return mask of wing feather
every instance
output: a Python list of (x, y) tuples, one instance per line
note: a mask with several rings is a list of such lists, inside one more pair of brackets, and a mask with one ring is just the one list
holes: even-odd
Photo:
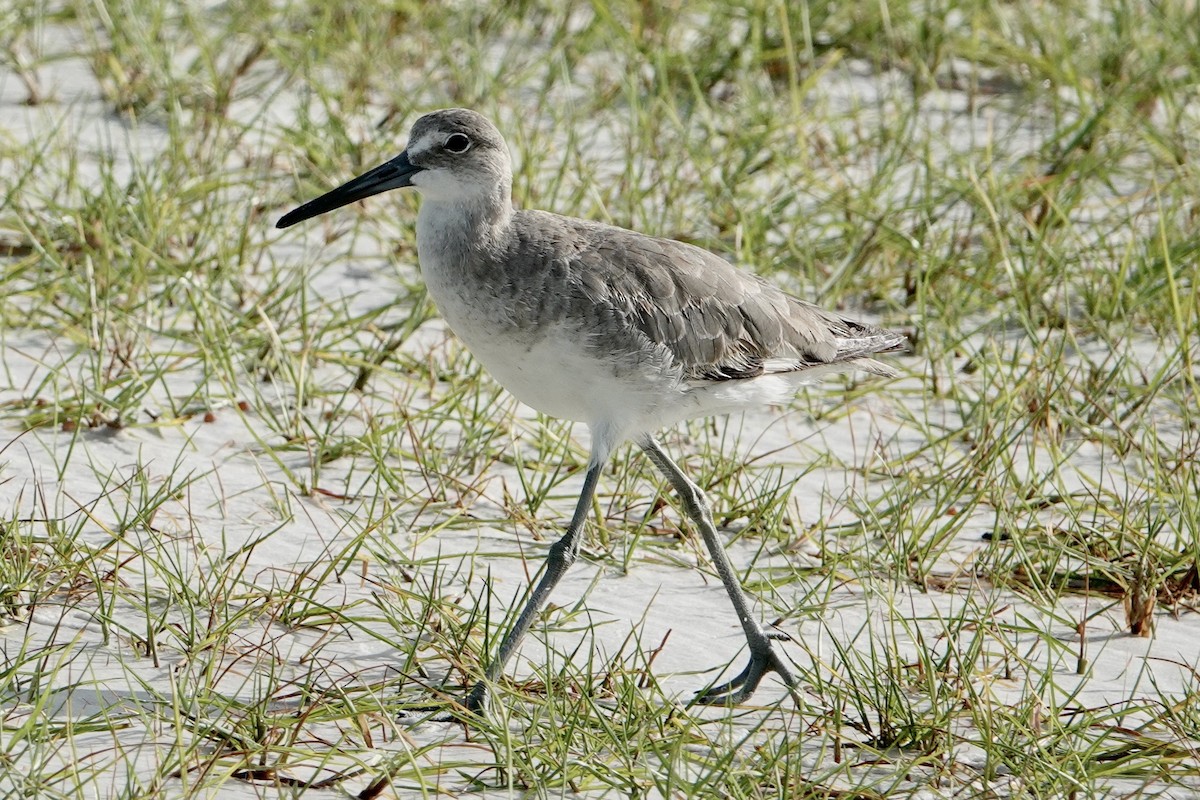
[[(853, 361), (871, 371), (888, 371), (871, 355), (904, 349), (904, 336), (829, 312), (795, 298), (753, 274), (738, 269), (712, 253), (690, 245), (589, 222), (552, 217), (563, 226), (562, 241), (576, 244), (564, 267), (578, 289), (580, 314), (604, 312), (606, 334), (597, 336), (596, 347), (613, 347), (611, 323), (622, 323), (624, 336), (642, 340), (643, 347), (663, 349), (689, 382), (747, 379), (769, 372), (789, 372)], [(519, 212), (543, 217), (535, 223), (544, 236), (549, 216), (536, 212)]]

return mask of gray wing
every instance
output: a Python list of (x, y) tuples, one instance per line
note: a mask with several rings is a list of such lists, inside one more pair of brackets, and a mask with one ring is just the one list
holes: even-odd
[(849, 362), (875, 372), (891, 372), (870, 355), (903, 349), (904, 336), (837, 315), (795, 298), (753, 274), (736, 269), (726, 261), (702, 249), (675, 241), (655, 238), (618, 228), (556, 217), (570, 227), (579, 226), (568, 239), (580, 243), (565, 267), (591, 309), (601, 308), (653, 343), (667, 349), (688, 380), (718, 381), (749, 378), (769, 372), (790, 372)]

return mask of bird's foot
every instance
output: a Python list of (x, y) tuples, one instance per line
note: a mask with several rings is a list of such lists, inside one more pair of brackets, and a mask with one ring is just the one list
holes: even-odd
[(489, 695), (487, 685), (480, 680), (462, 701), (453, 705), (451, 710), (432, 718), (432, 721), (447, 723), (455, 722), (466, 723), (484, 716)]
[(409, 706), (398, 712), (398, 719), (405, 722), (467, 723), (484, 716), (489, 695), (486, 685), (481, 680), (462, 701), (449, 700), (449, 709), (445, 703), (435, 703)]
[(789, 636), (781, 632), (773, 631), (766, 632), (759, 630), (757, 636), (748, 637), (751, 651), (750, 661), (742, 672), (728, 682), (697, 692), (692, 702), (702, 705), (736, 705), (745, 701), (755, 692), (764, 676), (770, 672), (776, 672), (791, 691), (797, 682), (789, 667), (773, 644), (773, 640), (790, 640)]

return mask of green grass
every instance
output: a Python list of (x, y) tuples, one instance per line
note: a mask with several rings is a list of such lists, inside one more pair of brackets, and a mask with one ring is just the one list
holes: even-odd
[[(0, 12), (0, 790), (14, 796), (260, 796), (494, 793), (636, 797), (1179, 796), (1200, 786), (1200, 665), (1175, 645), (1194, 640), (1200, 581), (1200, 420), (1197, 385), (1200, 14), (1189, 2), (953, 0), (539, 3), (183, 3), (14, 0)], [(281, 212), (395, 154), (421, 111), (452, 105), (472, 106), (496, 119), (514, 151), (517, 202), (698, 243), (806, 297), (912, 333), (895, 382), (845, 377), (811, 388), (787, 410), (692, 424), (666, 435), (668, 447), (710, 496), (737, 566), (767, 620), (789, 634), (803, 703), (763, 690), (758, 704), (730, 710), (687, 707), (688, 694), (741, 664), (691, 618), (723, 603), (718, 580), (662, 483), (626, 450), (605, 470), (581, 565), (554, 597), (518, 668), (499, 684), (495, 714), (471, 730), (423, 721), (424, 702), (462, 696), (574, 505), (587, 452), (567, 425), (518, 408), (437, 321), (415, 265), (415, 194), (394, 193), (282, 233), (272, 227)]]

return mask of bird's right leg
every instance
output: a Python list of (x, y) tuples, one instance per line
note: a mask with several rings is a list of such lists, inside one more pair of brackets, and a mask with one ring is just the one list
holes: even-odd
[(700, 532), (719, 576), (735, 609), (746, 638), (751, 658), (745, 669), (730, 681), (697, 694), (695, 701), (702, 704), (739, 704), (750, 697), (768, 672), (776, 672), (793, 694), (797, 682), (789, 667), (773, 645), (773, 640), (788, 637), (764, 629), (752, 613), (749, 601), (725, 552), (714, 523), (708, 501), (701, 489), (684, 474), (653, 437), (646, 436), (639, 445), (672, 486), (682, 501), (687, 514)]
[(468, 711), (478, 714), (484, 710), (490, 686), (501, 678), (505, 665), (517, 649), (558, 582), (577, 558), (581, 546), (584, 524), (590, 511), (600, 472), (607, 457), (607, 448), (594, 446), (584, 480), (584, 484), (571, 521), (564, 535), (550, 548), (541, 576), (516, 621), (506, 634), (498, 651), (487, 667), (484, 678), (475, 685), (462, 704)]

